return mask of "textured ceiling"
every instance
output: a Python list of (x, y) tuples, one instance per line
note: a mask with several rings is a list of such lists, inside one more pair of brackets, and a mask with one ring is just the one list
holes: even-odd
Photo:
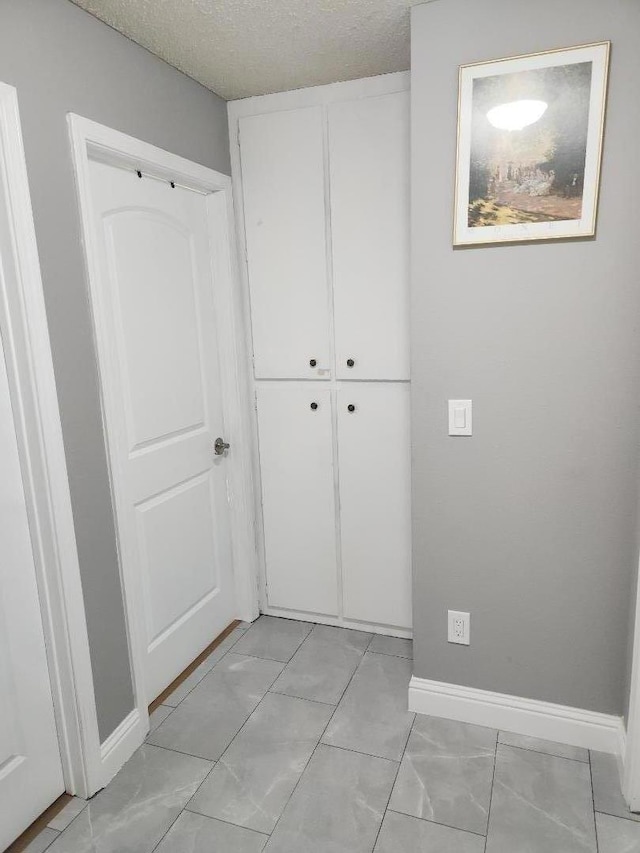
[(226, 99), (231, 99), (409, 69), (409, 6), (421, 0), (72, 0), (77, 4)]

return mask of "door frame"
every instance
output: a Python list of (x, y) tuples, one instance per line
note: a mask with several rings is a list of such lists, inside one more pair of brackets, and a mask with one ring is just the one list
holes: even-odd
[(144, 610), (137, 570), (130, 543), (123, 534), (124, 527), (117, 519), (125, 517), (124, 474), (111, 435), (121, 434), (124, 428), (115, 382), (117, 366), (110, 360), (100, 264), (89, 169), (92, 160), (131, 170), (202, 193), (206, 199), (213, 279), (216, 283), (215, 302), (220, 354), (220, 369), (225, 426), (232, 450), (226, 462), (233, 562), (239, 620), (252, 621), (258, 614), (256, 528), (249, 385), (250, 362), (244, 345), (245, 331), (233, 225), (234, 219), (230, 177), (78, 115), (69, 114), (68, 118), (84, 247), (88, 291), (97, 355), (103, 425), (116, 527), (119, 566), (123, 591), (135, 706), (111, 747), (119, 755), (115, 763), (120, 764), (140, 745), (148, 729), (148, 703), (155, 697), (147, 697), (144, 682), (145, 641), (143, 636)]
[(0, 82), (0, 183), (10, 209), (10, 223), (17, 276), (15, 289), (0, 275), (0, 318), (32, 545), (64, 781), (67, 791), (86, 798), (100, 787), (96, 766), (99, 758), (99, 736), (85, 613), (65, 455), (25, 157), (16, 88)]

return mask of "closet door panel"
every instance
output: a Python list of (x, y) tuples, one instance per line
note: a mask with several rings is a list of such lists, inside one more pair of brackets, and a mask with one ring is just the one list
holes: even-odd
[(344, 383), (337, 394), (343, 597), (344, 618), (404, 628), (411, 627), (410, 475), (409, 383), (385, 383)]
[(329, 310), (325, 228), (323, 115), (320, 106), (241, 118), (239, 129), (255, 370), (256, 378), (288, 378), (325, 379), (330, 377)]
[(409, 379), (409, 92), (400, 92), (383, 96), (333, 104), (329, 108), (329, 140), (336, 363), (337, 378), (346, 379)]
[(292, 383), (264, 383), (258, 388), (257, 395), (268, 605), (273, 607), (336, 616), (338, 607), (331, 393), (326, 386)]

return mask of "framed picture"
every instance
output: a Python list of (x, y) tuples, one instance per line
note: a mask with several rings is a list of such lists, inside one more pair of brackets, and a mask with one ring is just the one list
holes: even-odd
[(459, 71), (458, 131), (454, 223), (454, 246), (592, 236), (595, 232), (610, 43), (604, 42), (462, 66)]

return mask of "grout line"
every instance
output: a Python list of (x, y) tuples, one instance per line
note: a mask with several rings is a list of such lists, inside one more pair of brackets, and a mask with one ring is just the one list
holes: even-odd
[(169, 826), (158, 841), (157, 843), (152, 849), (151, 853), (154, 853), (157, 849), (163, 842), (167, 836), (179, 819), (182, 814), (184, 813), (185, 809), (183, 808), (178, 814), (175, 819), (171, 822)]
[[(634, 817), (627, 815), (627, 816), (604, 811), (601, 809), (595, 809), (595, 814), (601, 814), (610, 817), (626, 821), (633, 824), (640, 826), (640, 821)], [(629, 813), (634, 815), (638, 813)]]
[(254, 715), (262, 704), (265, 698), (269, 693), (271, 688), (286, 666), (283, 669), (273, 680), (256, 705), (226, 746), (224, 750), (214, 764), (194, 793), (189, 799), (185, 807), (188, 811), (196, 811), (187, 809), (188, 804), (191, 802), (217, 765), (224, 757), (232, 745), (242, 732), (249, 721)]
[(284, 668), (273, 680), (256, 705), (244, 721), (241, 726), (233, 737), (229, 742), (220, 756), (218, 760), (222, 760), (224, 756), (231, 747), (235, 740), (236, 740), (247, 724), (261, 706), (266, 696), (270, 693), (270, 689), (281, 674)]
[(308, 697), (300, 696), (293, 694), (287, 693), (283, 691), (270, 688), (268, 692), (273, 695), (278, 695), (299, 700), (304, 701), (310, 702), (328, 707), (337, 707), (337, 703), (322, 701), (324, 700), (311, 699)]
[[(339, 705), (354, 677), (358, 667), (356, 667), (342, 693), (340, 699), (336, 705), (314, 748), (286, 802), (284, 805), (272, 831), (271, 836), (274, 834), (304, 776), (320, 745), (327, 747), (329, 746), (323, 743), (323, 739), (329, 726), (331, 723), (338, 709)], [(361, 661), (364, 656), (364, 652), (361, 659)]]
[[(397, 764), (396, 770), (389, 792), (385, 806), (382, 812), (382, 817), (379, 824), (372, 848), (372, 851), (375, 851), (385, 818), (389, 810), (389, 804), (395, 787), (401, 764), (402, 759), (404, 755), (404, 748), (401, 757)], [(405, 743), (405, 749), (406, 747), (406, 741)]]
[(265, 839), (265, 844), (271, 834), (236, 823), (227, 819), (212, 816), (188, 807), (188, 804), (181, 813), (186, 812), (190, 814), (205, 818), (212, 821), (217, 821), (236, 828), (259, 835)]
[[(403, 655), (393, 654), (386, 652), (381, 651), (373, 650), (367, 647), (366, 654), (374, 654), (386, 657), (390, 657), (403, 660), (413, 661), (412, 657), (405, 656)], [(374, 637), (378, 635), (374, 635)]]
[[(158, 698), (162, 698), (164, 701), (157, 703), (153, 710), (155, 710), (163, 705), (167, 707), (172, 707), (174, 711), (211, 672), (232, 650), (237, 643), (246, 632), (242, 632), (238, 637), (203, 675), (175, 706), (167, 705), (167, 700), (185, 683), (188, 678), (196, 672), (199, 667), (207, 661), (228, 638), (232, 635), (233, 630), (226, 636), (220, 642), (186, 677), (169, 693), (165, 690)], [(240, 626), (236, 625), (234, 631)], [(152, 705), (158, 701), (156, 699)], [(164, 721), (160, 725), (166, 721)]]
[[(237, 654), (243, 654), (247, 657), (252, 657), (265, 660), (273, 660), (276, 662), (284, 664), (284, 669), (290, 663), (311, 634), (315, 627), (319, 623), (307, 622), (301, 622), (301, 620), (289, 619), (286, 617), (279, 617), (269, 616), (268, 619), (282, 619), (289, 621), (311, 626), (309, 630), (299, 643), (291, 655), (288, 660), (284, 661), (250, 654), (245, 654), (241, 652), (237, 652)], [(261, 616), (253, 623), (251, 627), (255, 626), (265, 614), (261, 614)], [(243, 638), (252, 629), (250, 628), (241, 635)]]
[[(164, 840), (183, 813), (187, 810), (186, 807), (190, 801), (200, 789), (215, 767), (217, 762), (215, 762), (208, 772), (205, 775), (203, 779), (194, 792), (189, 798), (174, 820), (172, 821), (170, 825), (154, 847), (153, 846), (152, 853), (156, 850)], [(174, 750), (166, 750), (169, 751), (176, 751)]]
[[(496, 741), (494, 749), (494, 758), (491, 783), (489, 805), (487, 816), (487, 821), (485, 838), (488, 839), (490, 824), (491, 811), (493, 800), (497, 762), (498, 742), (499, 733), (497, 730), (496, 735)], [(486, 847), (487, 841), (485, 841), (485, 849)]]
[(378, 841), (378, 840), (386, 814), (390, 811), (394, 812), (394, 810), (389, 807), (397, 781), (398, 776), (406, 753), (407, 746), (417, 718), (417, 715), (414, 711), (412, 720), (408, 730), (398, 764), (397, 770), (391, 788), (376, 837), (374, 844), (374, 851)]
[(365, 752), (364, 751), (331, 743), (328, 743), (321, 741), (322, 745), (331, 749), (338, 749), (342, 751), (353, 753), (378, 760), (388, 762), (399, 766), (400, 760), (388, 758), (388, 757)]
[(148, 743), (150, 738), (155, 734), (158, 730), (169, 718), (174, 711), (179, 707), (180, 702), (177, 706), (163, 705), (159, 705), (153, 713), (162, 707), (169, 708), (170, 710), (166, 717), (151, 731), (146, 735), (144, 743)]
[[(69, 828), (85, 810), (90, 804), (90, 800), (85, 800), (85, 805), (69, 822), (66, 827), (62, 830), (53, 830), (58, 832), (59, 836), (66, 832)], [(47, 828), (53, 829), (51, 826)], [(96, 792), (100, 794), (100, 791)], [(96, 794), (94, 797), (98, 795)]]
[[(251, 712), (244, 721), (241, 726), (226, 746), (224, 750), (221, 754), (218, 759), (206, 759), (204, 760), (215, 761), (215, 764), (222, 759), (224, 755), (231, 746), (232, 744), (240, 734), (248, 722), (258, 709), (264, 700), (265, 696), (267, 696), (271, 691), (271, 689), (277, 680), (287, 667), (289, 662), (277, 661), (271, 660), (273, 659), (258, 658), (252, 655), (243, 655), (246, 657), (250, 657), (257, 660), (268, 660), (275, 663), (282, 663), (284, 664), (283, 668), (275, 677), (256, 705)], [(231, 650), (236, 644), (250, 629), (247, 629), (238, 639), (233, 645), (216, 663), (209, 672), (211, 672), (223, 659), (225, 657), (231, 652)], [(180, 750), (173, 749), (169, 747), (160, 746), (160, 748), (167, 749), (168, 751), (181, 752)], [(301, 642), (298, 648), (302, 645), (310, 634), (312, 629), (311, 629)], [(182, 753), (180, 754), (192, 755), (192, 757), (197, 757), (202, 758), (202, 756), (195, 756), (190, 753)], [(158, 746), (160, 745), (151, 743), (150, 745)], [(195, 796), (195, 791), (194, 794), (189, 801)], [(214, 769), (212, 766), (210, 773)], [(297, 697), (290, 697), (293, 698), (299, 698)]]
[(593, 814), (593, 820), (596, 849), (596, 853), (599, 851), (599, 846), (597, 826), (596, 818), (595, 799), (593, 783), (593, 770), (591, 760), (591, 751), (587, 750), (588, 757), (589, 775), (591, 790), (591, 798)]
[(514, 744), (506, 743), (503, 742), (498, 739), (498, 745), (511, 749), (517, 749), (521, 751), (530, 752), (552, 758), (556, 758), (573, 762), (585, 766), (591, 762), (575, 758), (572, 758), (568, 756), (562, 756), (552, 753), (540, 751), (542, 750), (537, 750), (531, 747), (525, 747)]
[(150, 714), (153, 711), (175, 692), (182, 683), (200, 667), (213, 653), (234, 631), (241, 624), (240, 620), (234, 620), (180, 673), (148, 706)]
[(413, 818), (427, 824), (432, 824), (468, 834), (486, 841), (486, 836), (481, 833), (478, 833), (472, 830), (462, 828), (438, 821), (425, 818), (422, 818), (410, 813), (391, 808), (387, 808), (387, 811), (390, 812)]
[(220, 760), (218, 759), (207, 758), (201, 755), (198, 755), (173, 748), (154, 743), (146, 742), (141, 746), (149, 746), (170, 752), (191, 757), (208, 762), (214, 765)]

